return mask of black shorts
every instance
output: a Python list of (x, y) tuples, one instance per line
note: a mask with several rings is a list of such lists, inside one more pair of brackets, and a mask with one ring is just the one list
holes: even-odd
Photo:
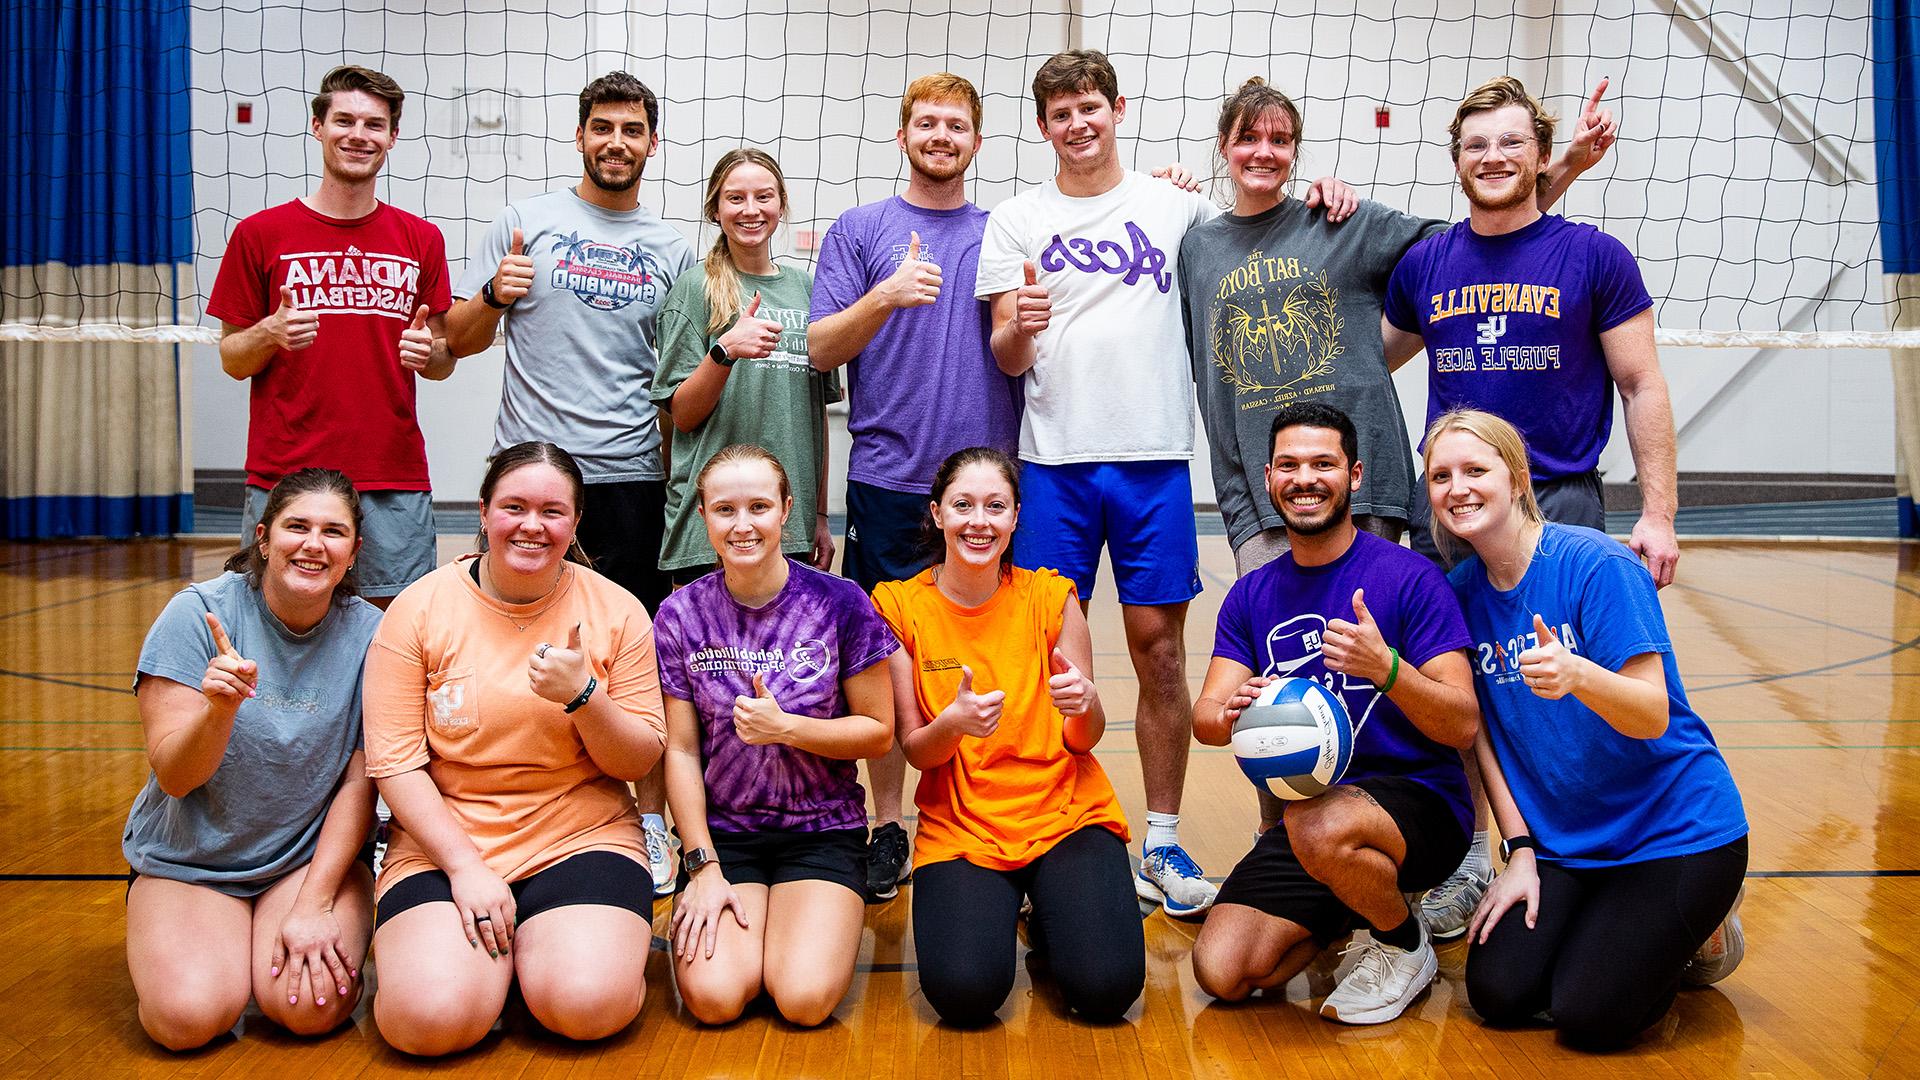
[[(864, 827), (807, 832), (710, 833), (722, 870), (730, 884), (756, 884), (770, 886), (792, 881), (821, 880), (840, 884), (865, 898), (868, 832)], [(680, 880), (682, 890), (687, 885), (687, 875), (683, 863)]]
[[(1336, 897), (1330, 888), (1304, 870), (1292, 848), (1283, 821), (1266, 832), (1233, 870), (1220, 888), (1215, 904), (1239, 904), (1300, 925), (1323, 947), (1365, 923)], [(1399, 870), (1398, 885), (1403, 893), (1431, 889), (1446, 880), (1465, 857), (1471, 839), (1444, 798), (1428, 786), (1404, 777), (1371, 777), (1346, 785), (1366, 790), (1393, 820), (1408, 850)]]
[(597, 571), (634, 595), (652, 617), (670, 591), (671, 579), (657, 566), (664, 532), (665, 482), (658, 480), (587, 483), (585, 490), (585, 505), (576, 537)]
[(935, 553), (924, 547), (922, 527), (929, 514), (930, 495), (902, 492), (849, 480), (847, 486), (847, 519), (842, 574), (870, 593), (880, 582), (911, 579), (929, 566)]
[[(509, 886), (516, 899), (516, 924), (521, 924), (547, 910), (571, 905), (592, 904), (624, 908), (650, 921), (653, 907), (653, 882), (647, 866), (625, 855), (608, 851), (586, 851), (569, 857)], [(404, 911), (428, 903), (453, 901), (448, 874), (437, 869), (411, 875), (393, 886), (377, 902), (375, 929)]]

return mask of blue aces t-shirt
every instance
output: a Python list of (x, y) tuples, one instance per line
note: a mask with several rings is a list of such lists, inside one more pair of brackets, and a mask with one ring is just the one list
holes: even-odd
[(1622, 243), (1593, 227), (1549, 214), (1512, 233), (1481, 237), (1465, 220), (1412, 246), (1390, 278), (1384, 312), (1394, 327), (1423, 336), (1430, 359), (1427, 424), (1453, 408), (1478, 408), (1510, 420), (1526, 438), (1536, 480), (1592, 471), (1612, 429), (1613, 389), (1598, 336), (1648, 309), (1652, 303), (1635, 260)]
[[(1688, 704), (1653, 581), (1629, 549), (1594, 529), (1548, 523), (1525, 575), (1514, 590), (1503, 592), (1489, 584), (1482, 561), (1470, 557), (1449, 574), (1475, 643), (1472, 659), (1483, 721), (1515, 801), (1540, 847), (1539, 857), (1574, 867), (1604, 866), (1698, 853), (1729, 843), (1749, 831), (1741, 798), (1710, 731)], [(1669, 703), (1669, 727), (1658, 739), (1637, 739), (1622, 734), (1572, 696), (1549, 702), (1528, 689), (1518, 671), (1518, 655), (1535, 644), (1533, 617), (1537, 612), (1571, 651), (1615, 672), (1638, 654), (1660, 653)]]
[(1464, 831), (1471, 831), (1472, 809), (1459, 751), (1425, 736), (1372, 681), (1326, 670), (1320, 644), (1329, 619), (1355, 620), (1352, 599), (1355, 589), (1364, 589), (1364, 601), (1388, 645), (1401, 653), (1401, 664), (1417, 667), (1442, 654), (1467, 647), (1471, 641), (1456, 602), (1437, 568), (1422, 555), (1362, 531), (1347, 552), (1332, 563), (1311, 567), (1298, 566), (1291, 551), (1235, 582), (1221, 606), (1213, 655), (1245, 665), (1260, 676), (1312, 678), (1340, 696), (1357, 728), (1347, 782), (1375, 776), (1407, 777), (1428, 786), (1448, 801)]

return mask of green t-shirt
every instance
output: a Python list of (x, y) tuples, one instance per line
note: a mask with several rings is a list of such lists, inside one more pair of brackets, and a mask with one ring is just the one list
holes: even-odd
[[(696, 508), (694, 481), (700, 469), (717, 451), (733, 443), (754, 443), (771, 451), (785, 469), (792, 489), (793, 509), (783, 532), (783, 551), (805, 555), (811, 552), (820, 476), (821, 447), (825, 434), (825, 404), (841, 399), (839, 374), (815, 372), (808, 358), (807, 335), (812, 279), (804, 270), (782, 266), (771, 276), (739, 274), (742, 308), (757, 291), (762, 300), (756, 316), (781, 323), (785, 327), (777, 349), (766, 358), (740, 358), (733, 366), (715, 408), (700, 426), (689, 432), (673, 432), (660, 569), (679, 570), (718, 562)], [(718, 334), (709, 336), (704, 265), (695, 265), (676, 279), (659, 316), (660, 368), (651, 390), (654, 402), (664, 405), (704, 360)]]

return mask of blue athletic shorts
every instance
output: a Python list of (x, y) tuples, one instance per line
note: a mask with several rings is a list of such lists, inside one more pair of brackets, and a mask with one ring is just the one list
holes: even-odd
[[(374, 598), (396, 596), (412, 582), (432, 571), (437, 565), (437, 538), (430, 491), (379, 490), (359, 492), (363, 516), (362, 547), (354, 562), (359, 595)], [(248, 485), (245, 489), (241, 535), (250, 541), (266, 507), (269, 490)]]
[(1058, 465), (1022, 463), (1020, 521), (1014, 538), (1015, 562), (1025, 569), (1052, 568), (1075, 582), (1082, 600), (1092, 597), (1103, 544), (1113, 566), (1120, 603), (1131, 605), (1168, 605), (1188, 602), (1202, 591), (1189, 466), (1185, 460), (1078, 463)]

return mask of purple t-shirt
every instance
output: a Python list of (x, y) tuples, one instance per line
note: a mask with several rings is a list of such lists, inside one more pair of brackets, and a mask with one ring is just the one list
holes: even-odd
[(1384, 311), (1394, 327), (1423, 336), (1431, 360), (1427, 422), (1454, 408), (1478, 408), (1513, 422), (1528, 442), (1534, 478), (1545, 480), (1594, 470), (1612, 429), (1613, 389), (1598, 335), (1650, 308), (1652, 301), (1635, 260), (1622, 243), (1593, 227), (1548, 214), (1518, 231), (1498, 236), (1480, 236), (1466, 220), (1411, 247), (1391, 276)]
[(1326, 670), (1321, 657), (1321, 639), (1329, 619), (1355, 620), (1351, 597), (1360, 588), (1387, 645), (1399, 651), (1402, 665), (1419, 666), (1446, 652), (1468, 648), (1472, 642), (1452, 589), (1432, 562), (1415, 552), (1361, 531), (1348, 551), (1332, 563), (1313, 567), (1297, 566), (1290, 551), (1235, 582), (1222, 604), (1213, 655), (1246, 665), (1260, 676), (1312, 678), (1340, 696), (1356, 726), (1354, 749), (1345, 781), (1381, 776), (1407, 777), (1427, 786), (1447, 800), (1464, 830), (1472, 832), (1472, 809), (1459, 751), (1427, 737), (1371, 681)]
[(899, 643), (857, 584), (789, 560), (789, 581), (775, 599), (755, 610), (736, 601), (726, 588), (723, 573), (718, 570), (671, 594), (662, 604), (654, 627), (662, 693), (693, 703), (699, 716), (710, 829), (720, 832), (811, 831), (866, 827), (865, 801), (855, 761), (830, 759), (783, 744), (749, 746), (734, 733), (733, 711), (736, 695), (752, 695), (752, 677), (757, 672), (785, 712), (822, 718), (849, 714), (841, 682), (891, 655)]
[(1013, 454), (1018, 448), (1021, 384), (1001, 373), (989, 349), (990, 305), (975, 298), (975, 278), (988, 212), (970, 204), (951, 210), (919, 209), (898, 196), (850, 210), (838, 218), (824, 239), (815, 270), (810, 319), (817, 321), (847, 309), (898, 268), (905, 258), (912, 231), (920, 235), (922, 259), (941, 268), (942, 286), (934, 304), (895, 311), (850, 365), (849, 480), (901, 492), (928, 494), (937, 466), (954, 451), (983, 444)]

